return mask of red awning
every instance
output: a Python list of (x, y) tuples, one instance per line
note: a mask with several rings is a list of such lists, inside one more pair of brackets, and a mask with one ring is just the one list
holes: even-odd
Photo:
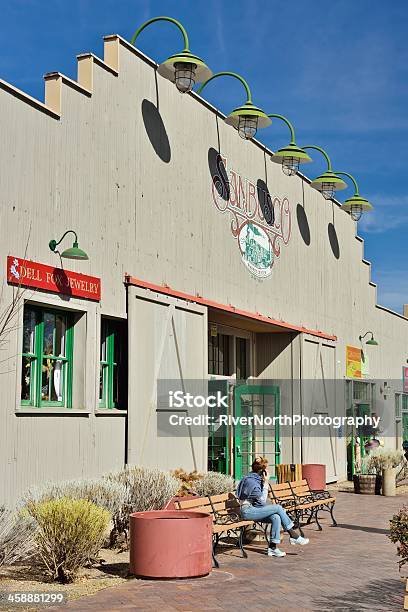
[(337, 336), (326, 333), (319, 330), (310, 329), (303, 326), (295, 325), (289, 323), (282, 320), (274, 319), (268, 316), (243, 310), (229, 304), (228, 305), (209, 300), (199, 295), (193, 295), (178, 291), (173, 289), (167, 285), (158, 285), (138, 279), (129, 275), (125, 275), (125, 283), (128, 285), (138, 286), (152, 291), (206, 306), (212, 309), (236, 315), (268, 324), (276, 331), (291, 331), (308, 334), (328, 340), (337, 341)]

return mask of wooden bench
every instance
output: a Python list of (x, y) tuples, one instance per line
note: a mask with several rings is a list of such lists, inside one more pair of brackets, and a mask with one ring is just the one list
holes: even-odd
[(333, 512), (334, 506), (336, 499), (330, 495), (329, 491), (311, 491), (306, 479), (296, 481), (269, 485), (269, 499), (273, 503), (282, 505), (292, 519), (295, 524), (295, 527), (299, 528), (301, 534), (303, 535), (302, 525), (309, 524), (313, 521), (316, 522), (318, 529), (322, 530), (318, 515), (319, 511), (326, 511), (330, 513), (333, 525), (337, 525)]
[(241, 519), (239, 501), (233, 493), (224, 494), (176, 501), (175, 504), (176, 509), (194, 511), (204, 512), (212, 515), (213, 521), (213, 544), (212, 553), (214, 565), (218, 568), (219, 564), (216, 558), (216, 549), (218, 544), (221, 539), (234, 537), (238, 538), (236, 544), (240, 549), (243, 557), (247, 558), (247, 554), (244, 548), (244, 534), (246, 527), (253, 525), (255, 521), (246, 521)]

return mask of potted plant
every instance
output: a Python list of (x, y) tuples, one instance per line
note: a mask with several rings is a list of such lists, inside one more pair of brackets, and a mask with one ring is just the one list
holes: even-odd
[(382, 477), (382, 493), (386, 496), (396, 496), (396, 474), (397, 468), (401, 463), (403, 459), (403, 455), (402, 451), (396, 450), (390, 450), (381, 448), (373, 449), (368, 456), (364, 458), (363, 462), (364, 468), (367, 473), (373, 473)]
[(353, 475), (354, 491), (357, 494), (362, 494), (381, 495), (381, 474), (373, 473), (365, 473), (364, 467), (361, 472)]

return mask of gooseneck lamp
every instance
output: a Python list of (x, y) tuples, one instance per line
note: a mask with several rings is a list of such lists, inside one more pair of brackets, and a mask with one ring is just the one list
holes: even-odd
[(372, 331), (367, 331), (364, 335), (360, 335), (359, 338), (359, 340), (362, 344), (363, 339), (368, 335), (370, 334), (371, 336), (371, 338), (364, 343), (367, 345), (369, 345), (378, 346), (378, 342), (374, 339), (374, 336)]
[(200, 57), (197, 56), (190, 52), (188, 35), (185, 29), (179, 21), (173, 18), (164, 16), (160, 16), (151, 19), (142, 24), (135, 32), (130, 42), (133, 46), (139, 35), (145, 28), (153, 23), (160, 21), (165, 21), (175, 24), (180, 31), (183, 37), (184, 47), (182, 51), (171, 56), (158, 66), (158, 73), (175, 84), (177, 88), (182, 94), (191, 91), (196, 83), (208, 80), (213, 75), (211, 71)]
[(268, 114), (268, 117), (272, 119), (274, 118), (283, 121), (289, 129), (291, 138), (290, 142), (287, 146), (280, 149), (273, 154), (270, 158), (273, 162), (282, 164), (282, 171), (288, 176), (293, 176), (298, 172), (300, 163), (308, 163), (312, 161), (309, 155), (300, 147), (296, 144), (294, 128), (290, 121), (284, 116), (276, 114)]
[(49, 247), (51, 251), (59, 253), (59, 251), (57, 251), (57, 247), (68, 234), (71, 233), (75, 236), (74, 242), (72, 247), (65, 250), (59, 255), (64, 258), (78, 260), (88, 260), (89, 258), (86, 252), (79, 248), (77, 235), (74, 230), (67, 230), (63, 235), (59, 241), (54, 240), (54, 239), (49, 242)]
[(314, 189), (320, 191), (325, 199), (329, 200), (333, 198), (336, 191), (347, 188), (347, 184), (335, 173), (332, 170), (331, 161), (325, 150), (320, 147), (312, 145), (309, 145), (302, 148), (305, 149), (313, 149), (318, 151), (323, 154), (327, 162), (327, 171), (312, 180), (311, 185)]
[(271, 124), (271, 119), (259, 108), (253, 104), (251, 92), (248, 84), (244, 78), (237, 73), (229, 72), (220, 72), (213, 75), (202, 84), (197, 91), (199, 95), (207, 84), (214, 79), (223, 76), (230, 76), (240, 81), (245, 89), (247, 99), (245, 103), (235, 109), (226, 117), (225, 122), (238, 130), (240, 137), (247, 140), (253, 138), (256, 134), (258, 129), (265, 127)]
[(359, 221), (363, 213), (367, 211), (372, 210), (373, 207), (367, 199), (360, 196), (359, 191), (358, 185), (354, 177), (350, 174), (346, 172), (340, 172), (336, 171), (336, 175), (343, 175), (348, 177), (353, 183), (355, 190), (354, 195), (346, 200), (341, 207), (344, 211), (345, 210), (351, 214), (352, 220)]

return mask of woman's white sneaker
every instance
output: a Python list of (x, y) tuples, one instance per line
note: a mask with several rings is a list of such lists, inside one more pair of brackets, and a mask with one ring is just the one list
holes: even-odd
[(294, 538), (290, 537), (290, 544), (295, 545), (299, 545), (303, 546), (308, 544), (309, 543), (309, 539), (307, 538), (305, 538), (299, 535), (297, 538)]
[(278, 548), (273, 548), (275, 549), (269, 548), (268, 549), (268, 556), (275, 557), (282, 557), (286, 556), (286, 552), (282, 551)]

